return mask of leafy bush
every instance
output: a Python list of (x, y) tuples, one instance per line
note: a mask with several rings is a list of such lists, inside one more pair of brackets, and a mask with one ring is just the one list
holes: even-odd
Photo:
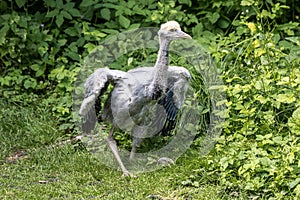
[[(267, 10), (257, 1), (242, 1), (240, 6), (249, 7), (248, 14), (240, 15), (232, 22), (232, 26), (236, 26), (235, 30), (226, 37), (222, 36), (215, 36), (212, 40), (217, 40), (217, 45), (213, 46), (212, 53), (218, 62), (223, 71), (223, 78), (227, 95), (227, 118), (224, 124), (223, 134), (219, 139), (214, 153), (206, 157), (209, 164), (206, 169), (210, 175), (228, 190), (235, 194), (246, 190), (251, 198), (257, 197), (282, 199), (290, 195), (299, 195), (300, 184), (299, 177), (300, 158), (299, 127), (299, 106), (300, 98), (299, 94), (300, 78), (299, 66), (300, 62), (300, 43), (298, 22), (288, 22), (284, 24), (277, 25), (284, 17), (278, 20), (284, 13), (287, 5), (274, 4)], [(200, 177), (197, 173), (194, 177)], [(256, 15), (250, 14), (255, 11)]]

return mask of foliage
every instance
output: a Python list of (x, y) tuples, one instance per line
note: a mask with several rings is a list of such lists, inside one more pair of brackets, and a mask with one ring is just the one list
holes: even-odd
[[(238, 16), (232, 23), (234, 31), (227, 36), (216, 36), (211, 39), (217, 41), (215, 45), (209, 46), (213, 55), (223, 72), (224, 88), (227, 94), (227, 99), (225, 103), (227, 107), (227, 118), (223, 126), (223, 134), (219, 139), (214, 154), (207, 155), (207, 161), (211, 164), (207, 169), (212, 176), (228, 191), (237, 193), (247, 190), (250, 198), (268, 198), (283, 199), (290, 195), (299, 195), (299, 175), (300, 150), (299, 133), (299, 106), (300, 98), (299, 94), (300, 78), (299, 64), (300, 64), (299, 22), (288, 22), (278, 25), (284, 17), (277, 21), (287, 7), (278, 3), (273, 5), (267, 10), (257, 1), (242, 1), (241, 6), (250, 10), (246, 14)], [(256, 15), (250, 14), (255, 11)], [(198, 180), (194, 179), (191, 183)]]
[[(227, 100), (219, 103), (227, 105), (226, 120), (223, 125), (223, 133), (218, 142), (215, 151), (204, 158), (208, 164), (204, 167), (213, 181), (233, 193), (246, 191), (249, 197), (282, 198), (299, 194), (300, 187), (299, 174), (300, 161), (299, 124), (299, 100), (300, 80), (299, 61), (300, 49), (299, 8), (300, 2), (296, 0), (288, 1), (235, 0), (225, 1), (218, 0), (193, 2), (189, 0), (162, 1), (158, 2), (151, 0), (142, 1), (84, 0), (80, 2), (68, 0), (17, 0), (15, 1), (0, 1), (0, 57), (1, 61), (0, 96), (14, 103), (13, 109), (19, 105), (38, 104), (42, 107), (50, 107), (48, 118), (58, 119), (55, 125), (67, 133), (72, 133), (75, 127), (72, 116), (72, 94), (77, 75), (81, 68), (84, 59), (104, 39), (110, 38), (123, 31), (143, 27), (157, 27), (167, 20), (177, 20), (182, 26), (183, 30), (191, 34), (213, 57), (223, 76), (224, 85), (220, 86), (227, 95)], [(125, 70), (140, 64), (137, 58), (151, 60), (155, 59), (154, 51), (144, 50), (131, 52), (116, 60), (112, 67)], [(203, 171), (196, 169), (193, 175), (186, 175), (181, 185), (197, 187)], [(200, 74), (192, 70), (197, 96), (208, 91), (202, 87), (203, 81)], [(206, 120), (208, 111), (203, 105), (202, 118)], [(172, 58), (172, 64), (182, 64), (176, 56)], [(207, 103), (207, 95), (200, 97)], [(14, 127), (11, 121), (7, 126)], [(36, 126), (36, 133), (40, 132)], [(120, 141), (125, 140), (121, 136)]]

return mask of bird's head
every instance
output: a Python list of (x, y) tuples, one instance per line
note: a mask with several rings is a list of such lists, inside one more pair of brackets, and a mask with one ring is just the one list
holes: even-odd
[(182, 38), (191, 39), (192, 39), (192, 37), (186, 33), (182, 31), (178, 22), (174, 21), (169, 21), (161, 25), (159, 32), (158, 30), (158, 35), (161, 37), (165, 38), (169, 40), (174, 40)]

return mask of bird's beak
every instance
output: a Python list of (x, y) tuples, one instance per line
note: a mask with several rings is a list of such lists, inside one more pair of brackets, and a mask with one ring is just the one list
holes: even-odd
[(181, 30), (178, 34), (179, 39), (180, 38), (191, 39), (193, 38), (188, 34), (182, 31)]

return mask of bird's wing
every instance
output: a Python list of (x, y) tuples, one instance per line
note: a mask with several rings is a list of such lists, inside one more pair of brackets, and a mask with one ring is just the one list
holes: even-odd
[(173, 130), (176, 122), (176, 118), (179, 110), (184, 102), (189, 85), (190, 73), (185, 68), (181, 67), (169, 67), (168, 88), (165, 94), (158, 100), (158, 104), (164, 108), (164, 112), (158, 111), (156, 119), (154, 122), (155, 126), (158, 127), (163, 134), (168, 134), (169, 131)]
[(95, 108), (95, 106), (99, 106), (100, 105), (95, 105), (95, 103), (99, 96), (101, 96), (105, 91), (103, 90), (106, 90), (109, 83), (114, 83), (118, 80), (124, 77), (126, 73), (118, 70), (111, 70), (107, 68), (101, 68), (96, 70), (95, 71), (95, 72), (88, 77), (84, 85), (85, 89), (85, 97), (82, 103), (80, 108), (79, 113), (82, 118), (82, 125), (83, 131), (88, 132), (90, 132), (94, 127), (97, 120), (97, 114)]

